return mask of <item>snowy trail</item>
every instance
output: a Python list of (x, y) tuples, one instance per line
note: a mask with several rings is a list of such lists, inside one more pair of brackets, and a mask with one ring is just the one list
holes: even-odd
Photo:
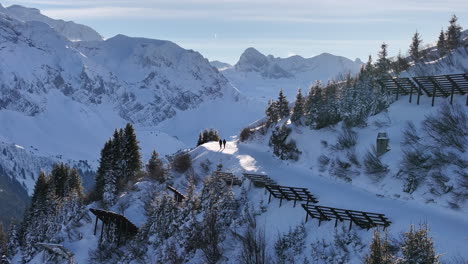
[[(414, 201), (399, 200), (386, 197), (379, 197), (375, 194), (347, 183), (336, 181), (332, 179), (313, 175), (311, 169), (291, 163), (281, 161), (272, 156), (266, 147), (255, 145), (237, 145), (237, 142), (228, 142), (225, 150), (219, 151), (218, 143), (210, 143), (203, 145), (203, 152), (197, 154), (206, 158), (215, 158), (216, 162), (221, 161), (223, 165), (223, 170), (230, 171), (239, 175), (245, 171), (251, 171), (259, 173), (265, 173), (282, 185), (308, 188), (319, 199), (319, 205), (330, 206), (346, 209), (360, 210), (385, 214), (392, 222), (389, 230), (392, 235), (408, 230), (410, 224), (428, 223), (430, 230), (430, 235), (434, 237), (437, 252), (451, 256), (459, 255), (466, 259), (468, 255), (468, 215), (431, 204), (421, 204)], [(305, 220), (305, 213), (300, 206), (293, 207), (293, 202), (284, 202), (280, 209), (274, 198), (267, 213), (262, 216), (266, 229), (271, 229), (270, 236), (276, 237), (279, 232), (285, 232), (291, 227)], [(318, 234), (332, 232), (334, 223), (322, 223), (321, 227), (317, 228), (317, 221), (308, 221), (307, 228)], [(260, 189), (251, 189), (249, 194), (268, 202), (268, 196)]]

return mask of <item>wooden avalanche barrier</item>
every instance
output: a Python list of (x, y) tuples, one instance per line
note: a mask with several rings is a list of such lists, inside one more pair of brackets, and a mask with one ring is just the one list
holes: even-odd
[(364, 229), (369, 229), (378, 226), (388, 227), (392, 223), (388, 219), (384, 214), (373, 213), (360, 211), (341, 209), (323, 206), (314, 205), (306, 204), (302, 204), (302, 206), (306, 212), (306, 223), (309, 217), (319, 219), (319, 226), (322, 221), (329, 221), (335, 218), (335, 227), (337, 226), (337, 222), (348, 221), (350, 222), (349, 229), (351, 229), (353, 223), (360, 227)]
[(280, 207), (283, 199), (290, 201), (294, 201), (294, 208), (297, 201), (304, 201), (308, 203), (310, 202), (314, 203), (318, 203), (317, 199), (309, 192), (307, 188), (294, 187), (274, 185), (265, 185), (265, 188), (270, 192), (269, 199), (269, 204), (272, 196), (280, 200)]

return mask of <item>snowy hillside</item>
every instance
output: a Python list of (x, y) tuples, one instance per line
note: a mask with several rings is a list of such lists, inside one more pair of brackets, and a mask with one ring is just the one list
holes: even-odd
[[(268, 204), (268, 195), (263, 189), (255, 188), (248, 179), (243, 178), (242, 173), (247, 172), (265, 174), (282, 185), (308, 188), (319, 199), (319, 205), (383, 213), (393, 222), (388, 229), (393, 244), (400, 240), (399, 233), (407, 231), (410, 224), (427, 223), (430, 227), (430, 234), (434, 239), (436, 252), (442, 254), (443, 261), (451, 261), (468, 257), (464, 244), (465, 236), (464, 232), (468, 227), (468, 219), (465, 213), (459, 212), (430, 203), (423, 203), (408, 197), (396, 197), (388, 184), (371, 189), (363, 185), (354, 186), (339, 179), (332, 178), (320, 172), (313, 156), (321, 146), (320, 139), (332, 141), (336, 135), (333, 131), (319, 131), (314, 133), (315, 139), (302, 149), (306, 155), (298, 162), (279, 161), (261, 141), (246, 143), (235, 141), (227, 142), (226, 149), (220, 150), (216, 142), (205, 144), (191, 151), (193, 173), (197, 184), (196, 193), (202, 198), (203, 180), (215, 169), (217, 164), (222, 164), (224, 171), (231, 172), (244, 180), (241, 187), (234, 186), (232, 190), (239, 207), (223, 231), (223, 239), (218, 245), (222, 253), (222, 257), (219, 263), (239, 263), (241, 258), (240, 240), (232, 233), (242, 233), (247, 228), (246, 211), (253, 210), (257, 225), (256, 230), (263, 230), (265, 235), (267, 260), (272, 261), (278, 258), (276, 244), (278, 240), (296, 230), (293, 239), (299, 248), (283, 248), (285, 256), (292, 261), (302, 263), (306, 259), (311, 263), (332, 263), (336, 262), (361, 263), (368, 250), (367, 246), (372, 238), (372, 232), (355, 226), (348, 232), (348, 222), (339, 223), (336, 229), (333, 221), (325, 221), (319, 224), (315, 218), (305, 223), (305, 211), (299, 206), (294, 207), (292, 202), (283, 201), (281, 207), (278, 200), (274, 198)], [(133, 223), (144, 230), (146, 223), (169, 225), (174, 214), (164, 213), (165, 220), (159, 219), (151, 220), (145, 216), (145, 205), (152, 196), (156, 196), (156, 206), (164, 206), (161, 202), (166, 191), (166, 185), (148, 181), (143, 181), (134, 185), (129, 192), (125, 192), (110, 210), (123, 214)], [(167, 248), (175, 241), (184, 242), (185, 228), (192, 228), (191, 222), (176, 222), (178, 227), (161, 243), (156, 235), (143, 244), (137, 239), (122, 247), (113, 249), (113, 254), (100, 261), (104, 263), (135, 263), (162, 260), (166, 260), (171, 256)], [(92, 214), (88, 213), (72, 230), (58, 234), (62, 239), (61, 243), (74, 254), (75, 262), (82, 263), (96, 260), (99, 235), (93, 235), (94, 221)], [(185, 252), (186, 244), (176, 244), (176, 251), (183, 263), (199, 263), (205, 261), (201, 249), (191, 253)], [(188, 190), (185, 175), (175, 174), (169, 183), (185, 194)], [(417, 107), (413, 105), (405, 107), (418, 112), (413, 117), (422, 115), (429, 107)], [(41, 263), (45, 253), (41, 252), (29, 263)], [(399, 138), (397, 130), (392, 130), (392, 148)], [(390, 115), (390, 119), (397, 123), (400, 115)], [(135, 257), (135, 247), (145, 254)], [(388, 156), (397, 156), (396, 149), (392, 149)], [(365, 147), (367, 138), (363, 132), (362, 143)], [(403, 103), (397, 103), (391, 111), (400, 108)], [(80, 235), (67, 238), (67, 232)], [(368, 127), (368, 133), (374, 134), (374, 128)], [(98, 204), (91, 204), (86, 208), (95, 208)], [(181, 210), (190, 205), (185, 204), (176, 210)], [(383, 113), (375, 118), (386, 118)], [(152, 232), (161, 232), (155, 227)], [(342, 248), (338, 243), (346, 243)], [(19, 253), (14, 260), (19, 260)], [(312, 136), (305, 133), (301, 136)]]
[(33, 8), (29, 8), (18, 5), (13, 5), (6, 8), (2, 7), (0, 3), (0, 12), (22, 21), (37, 21), (42, 22), (47, 24), (63, 36), (71, 41), (100, 41), (103, 39), (101, 35), (91, 28), (85, 25), (77, 24), (72, 21), (66, 21), (53, 19), (46, 16), (40, 13), (40, 10)]
[(253, 48), (247, 48), (240, 57), (239, 61), (231, 68), (224, 69), (222, 72), (231, 83), (244, 94), (259, 101), (265, 105), (270, 98), (276, 98), (279, 90), (283, 89), (285, 94), (291, 98), (296, 94), (298, 87), (304, 91), (308, 91), (309, 87), (314, 84), (319, 80), (323, 83), (343, 77), (348, 73), (354, 74), (358, 73), (362, 65), (361, 60), (352, 61), (346, 58), (326, 53), (310, 58), (305, 58), (296, 55), (288, 58), (281, 58), (270, 55), (266, 56)]
[[(0, 58), (0, 135), (0, 144), (23, 146), (29, 158), (24, 158), (22, 152), (11, 152), (13, 156), (0, 156), (0, 165), (9, 164), (5, 168), (7, 175), (19, 181), (30, 194), (40, 169), (49, 170), (54, 161), (86, 161), (92, 170), (96, 169), (100, 149), (116, 128), (121, 128), (128, 122), (135, 123), (143, 152), (143, 159), (147, 160), (152, 150), (158, 145), (158, 151), (163, 155), (170, 154), (180, 149), (194, 146), (199, 132), (207, 127), (219, 128), (225, 137), (235, 134), (250, 121), (238, 117), (226, 119), (233, 116), (250, 116), (254, 119), (261, 116), (263, 109), (240, 95), (217, 70), (197, 52), (184, 50), (172, 42), (128, 37), (121, 35), (102, 41), (90, 41), (72, 42), (46, 24), (36, 21), (22, 22), (3, 10), (0, 14)], [(27, 12), (35, 11), (14, 6), (8, 9)], [(34, 162), (44, 160), (48, 162)]]

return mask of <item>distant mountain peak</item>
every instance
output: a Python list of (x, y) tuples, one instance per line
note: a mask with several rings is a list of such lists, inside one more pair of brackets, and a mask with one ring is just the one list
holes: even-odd
[(78, 24), (72, 21), (68, 21), (60, 20), (53, 19), (42, 14), (39, 9), (34, 8), (30, 8), (19, 5), (12, 5), (6, 8), (5, 8), (0, 5), (0, 12), (19, 20), (27, 22), (36, 21), (45, 23), (66, 38), (72, 41), (102, 41), (103, 37), (93, 29), (89, 27), (84, 25)]

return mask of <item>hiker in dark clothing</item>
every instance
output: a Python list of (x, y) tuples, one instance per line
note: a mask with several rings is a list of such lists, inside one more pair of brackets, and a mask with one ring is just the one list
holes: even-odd
[(220, 150), (222, 147), (223, 141), (220, 139), (219, 140)]
[(226, 140), (224, 138), (223, 143), (225, 149), (226, 144)]

